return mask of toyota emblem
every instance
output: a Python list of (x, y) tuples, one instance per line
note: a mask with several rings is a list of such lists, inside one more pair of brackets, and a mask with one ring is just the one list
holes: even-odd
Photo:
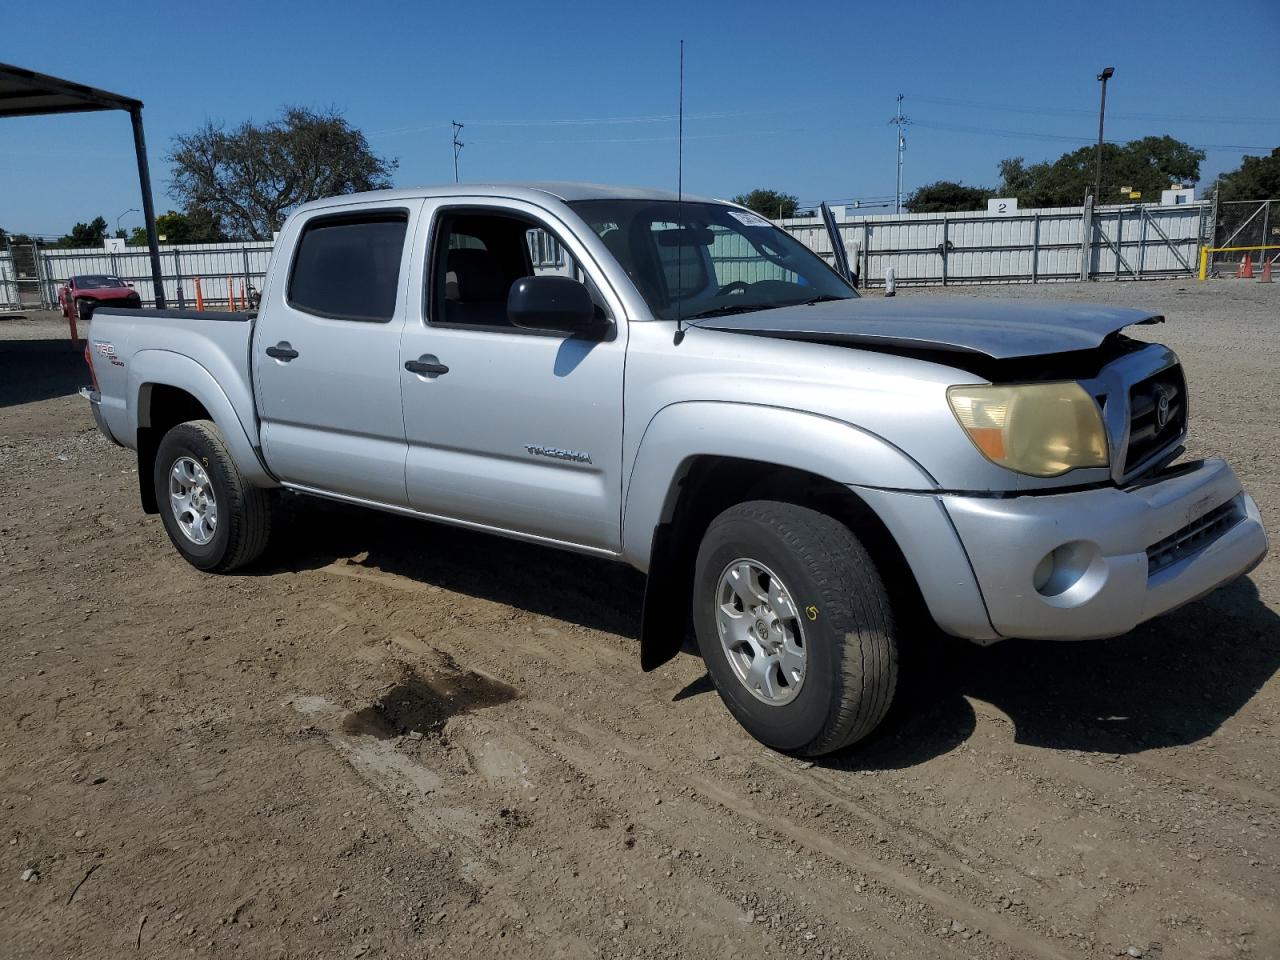
[(1157, 430), (1163, 430), (1169, 422), (1171, 401), (1169, 390), (1158, 384), (1155, 388), (1155, 417)]

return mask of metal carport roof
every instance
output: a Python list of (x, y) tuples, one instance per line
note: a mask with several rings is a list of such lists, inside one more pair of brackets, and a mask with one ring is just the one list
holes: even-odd
[(0, 118), (111, 110), (121, 110), (129, 113), (131, 119), (157, 308), (163, 308), (165, 304), (152, 193), (142, 122), (143, 101), (0, 62)]

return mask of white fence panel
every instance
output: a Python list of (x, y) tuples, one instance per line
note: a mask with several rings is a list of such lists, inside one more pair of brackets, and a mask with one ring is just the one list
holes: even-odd
[[(856, 253), (863, 283), (882, 284), (886, 270), (892, 267), (899, 282), (920, 284), (949, 283), (1034, 282), (1081, 279), (1086, 228), (1089, 232), (1087, 274), (1094, 279), (1189, 275), (1194, 271), (1209, 201), (1170, 207), (1135, 205), (1098, 207), (1090, 216), (1084, 207), (1025, 210), (1009, 215), (989, 215), (983, 212), (934, 214), (894, 214), (844, 218), (838, 225), (847, 248)], [(831, 260), (831, 244), (821, 221), (815, 218), (794, 218), (780, 223), (814, 251)]]
[(0, 310), (12, 311), (20, 309), (21, 305), (12, 257), (8, 254), (0, 252)]
[[(218, 308), (227, 306), (230, 291), (238, 298), (252, 285), (260, 291), (273, 248), (271, 242), (225, 242), (206, 244), (160, 245), (160, 258), (166, 302), (173, 307), (184, 301), (189, 305), (195, 303), (195, 280), (199, 278), (201, 291), (207, 307)], [(57, 287), (73, 275), (98, 273), (113, 275), (132, 283), (146, 305), (154, 305), (154, 291), (149, 254), (146, 248), (131, 247), (122, 253), (110, 253), (98, 248), (54, 249), (41, 251), (47, 298), (56, 303)]]
[[(983, 212), (847, 216), (837, 224), (865, 285), (881, 285), (887, 269), (893, 268), (899, 283), (912, 284), (1039, 282), (1080, 279), (1087, 217), (1085, 207), (1026, 210), (1010, 215), (989, 215)], [(1088, 276), (1095, 279), (1123, 279), (1194, 274), (1210, 202), (1174, 206), (1134, 205), (1100, 207), (1093, 211), (1088, 248)], [(160, 256), (166, 301), (171, 305), (194, 304), (196, 277), (207, 308), (225, 307), (232, 292), (238, 299), (251, 285), (260, 290), (273, 251), (271, 242), (226, 242), (210, 244), (161, 245)], [(56, 304), (58, 286), (72, 275), (94, 273), (114, 274), (133, 284), (146, 304), (155, 304), (148, 250), (132, 247), (118, 254), (98, 248), (41, 250), (41, 294), (46, 303)], [(731, 237), (717, 237), (713, 254), (732, 263), (733, 278), (751, 282), (776, 275), (778, 269), (743, 242)], [(820, 217), (780, 220), (782, 226), (820, 255), (832, 260), (830, 239)], [(20, 302), (12, 260), (0, 253), (0, 310)]]

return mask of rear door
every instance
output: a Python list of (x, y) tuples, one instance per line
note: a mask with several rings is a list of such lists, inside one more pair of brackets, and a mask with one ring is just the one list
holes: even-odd
[[(410, 505), (421, 511), (482, 526), (606, 552), (619, 550), (620, 530), (623, 373), (628, 329), (618, 301), (597, 267), (562, 221), (529, 203), (493, 198), (441, 202), (430, 225), (432, 201), (424, 208), (414, 286), (418, 304), (404, 326), (401, 374), (408, 455), (406, 473)], [(585, 281), (602, 311), (614, 321), (608, 340), (596, 341), (515, 328), (506, 317), (506, 297), (514, 279), (543, 272), (564, 275)], [(427, 362), (433, 365), (426, 373), (402, 367)]]
[(263, 448), (267, 464), (280, 479), (294, 485), (399, 506), (407, 504), (404, 476), (406, 445), (401, 409), (399, 347), (406, 316), (409, 239), (421, 200), (373, 208), (365, 206), (321, 210), (291, 225), (278, 248), (293, 253), (265, 294), (252, 347)]

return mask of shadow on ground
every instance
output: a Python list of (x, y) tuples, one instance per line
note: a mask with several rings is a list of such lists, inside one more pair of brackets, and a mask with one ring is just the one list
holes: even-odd
[(73, 394), (90, 380), (81, 349), (74, 349), (67, 338), (53, 340), (26, 340), (0, 341), (0, 408)]
[(624, 565), (549, 548), (447, 526), (311, 498), (285, 495), (280, 526), (273, 534), (271, 549), (264, 562), (246, 573), (272, 574), (281, 570), (312, 569), (364, 553), (360, 565), (469, 595), (624, 636), (638, 637), (640, 609), (645, 577)]
[(986, 649), (950, 640), (940, 645), (930, 681), (916, 692), (909, 717), (900, 716), (881, 737), (834, 758), (831, 765), (849, 769), (899, 769), (949, 751), (969, 737), (976, 721), (969, 698), (987, 702), (1011, 719), (1016, 743), (1047, 748), (1118, 754), (1185, 745), (1208, 737), (1243, 707), (1280, 667), (1280, 618), (1263, 603), (1252, 580), (1243, 577), (1200, 601), (1144, 624), (1120, 638), (1075, 642), (1010, 640)]
[[(1017, 743), (1048, 748), (1121, 754), (1188, 744), (1209, 736), (1234, 714), (1280, 669), (1280, 618), (1263, 603), (1252, 581), (1245, 577), (1205, 598), (1115, 639), (1075, 642), (1013, 640), (985, 648), (950, 640), (930, 641), (907, 671), (922, 679), (906, 688), (901, 703), (884, 728), (868, 742), (823, 760), (824, 766), (852, 770), (905, 768), (949, 752), (972, 735), (976, 720), (970, 698), (990, 703), (1013, 721)], [(318, 567), (365, 552), (362, 565), (485, 599), (625, 636), (638, 636), (643, 576), (621, 565), (500, 538), (304, 498), (288, 497), (281, 533), (260, 573)], [(713, 691), (709, 681), (701, 680), (671, 692), (677, 700)]]

